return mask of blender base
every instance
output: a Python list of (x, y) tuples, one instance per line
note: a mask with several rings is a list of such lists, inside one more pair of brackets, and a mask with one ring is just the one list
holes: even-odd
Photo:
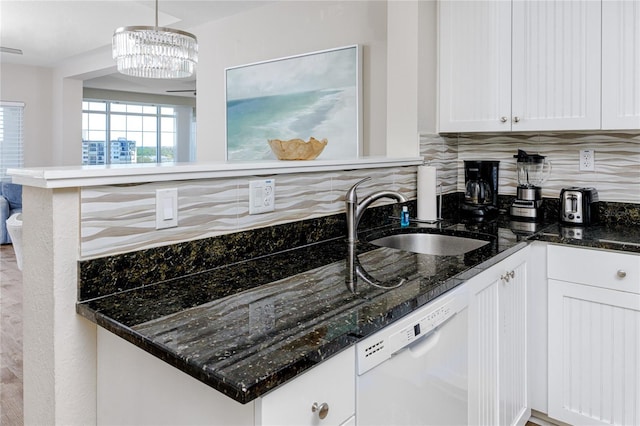
[(510, 207), (509, 212), (513, 220), (528, 221), (542, 221), (544, 218), (544, 213), (541, 207), (541, 201), (515, 200)]

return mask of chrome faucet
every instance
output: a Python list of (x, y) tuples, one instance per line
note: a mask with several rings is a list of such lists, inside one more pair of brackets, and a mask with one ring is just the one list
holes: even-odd
[(367, 272), (364, 267), (360, 264), (357, 254), (357, 243), (348, 243), (348, 252), (346, 262), (346, 273), (345, 282), (351, 293), (358, 294), (358, 283), (359, 279), (371, 286), (383, 289), (393, 289), (401, 286), (409, 280), (405, 277), (398, 277), (393, 281), (384, 282), (380, 281)]
[(345, 197), (346, 211), (348, 242), (353, 243), (357, 241), (357, 229), (361, 217), (371, 203), (381, 198), (391, 198), (396, 200), (399, 202), (404, 202), (408, 201), (406, 197), (398, 192), (387, 190), (378, 191), (368, 195), (359, 203), (356, 191), (358, 185), (372, 178), (366, 177), (351, 187), (347, 192)]

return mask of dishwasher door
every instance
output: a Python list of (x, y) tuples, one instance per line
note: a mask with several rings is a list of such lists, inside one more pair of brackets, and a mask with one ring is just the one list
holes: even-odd
[(357, 377), (356, 408), (356, 421), (359, 426), (383, 425), (387, 426), (418, 425), (464, 425), (468, 422), (467, 311), (466, 306), (437, 327), (392, 355), (385, 361)]

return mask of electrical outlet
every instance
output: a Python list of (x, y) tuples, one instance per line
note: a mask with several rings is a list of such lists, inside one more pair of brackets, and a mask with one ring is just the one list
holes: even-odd
[(595, 171), (595, 150), (580, 150), (580, 154), (579, 171)]
[(265, 179), (263, 180), (255, 180), (249, 182), (249, 214), (257, 214), (274, 211), (275, 207), (275, 179)]

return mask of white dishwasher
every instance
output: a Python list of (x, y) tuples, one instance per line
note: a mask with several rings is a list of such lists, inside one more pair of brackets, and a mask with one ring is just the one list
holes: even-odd
[(467, 315), (468, 297), (465, 285), (461, 285), (430, 302), (426, 305), (357, 344), (356, 421), (358, 426), (447, 425), (463, 425), (468, 423), (468, 384)]

